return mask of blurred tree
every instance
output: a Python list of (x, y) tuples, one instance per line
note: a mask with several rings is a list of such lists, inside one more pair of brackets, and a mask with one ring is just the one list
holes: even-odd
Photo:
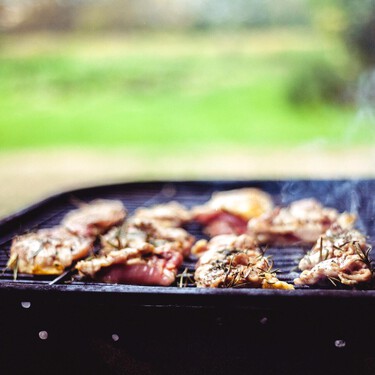
[(348, 102), (350, 98), (348, 91), (348, 78), (344, 76), (342, 71), (328, 61), (322, 59), (318, 60), (313, 60), (308, 61), (294, 71), (293, 76), (287, 88), (288, 94), (288, 98), (293, 104), (302, 105), (311, 105), (318, 104), (321, 102), (328, 102), (338, 104), (344, 104)]
[(341, 39), (348, 52), (346, 58), (338, 57), (331, 61), (324, 60), (318, 61), (307, 61), (303, 68), (294, 72), (287, 90), (288, 97), (291, 102), (297, 104), (312, 104), (318, 101), (332, 102), (338, 104), (345, 104), (354, 100), (355, 96), (354, 84), (362, 72), (375, 66), (375, 0), (309, 0), (311, 8), (312, 18), (316, 28)]
[(365, 67), (375, 65), (375, 0), (361, 0), (357, 1), (349, 0), (311, 0), (312, 7), (315, 11), (315, 18), (319, 28), (322, 28), (329, 32), (335, 33), (341, 37), (348, 49), (349, 53), (353, 56), (353, 53)]
[(364, 1), (362, 2), (368, 6), (359, 9), (360, 13), (357, 18), (352, 12), (348, 13), (348, 26), (344, 33), (344, 37), (349, 46), (353, 46), (357, 51), (360, 58), (364, 65), (375, 65), (375, 1)]

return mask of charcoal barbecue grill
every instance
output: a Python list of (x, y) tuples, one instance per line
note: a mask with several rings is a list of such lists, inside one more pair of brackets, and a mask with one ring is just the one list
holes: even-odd
[[(375, 350), (372, 339), (375, 328), (375, 289), (359, 290), (344, 290), (336, 288), (300, 287), (293, 291), (250, 289), (200, 289), (190, 286), (180, 288), (178, 283), (169, 287), (114, 285), (76, 279), (73, 268), (59, 277), (49, 276), (18, 275), (16, 281), (12, 271), (6, 270), (0, 275), (0, 373), (20, 373), (25, 371), (51, 374), (68, 373), (92, 374), (99, 373), (132, 374), (205, 374), (243, 373), (274, 374), (346, 373), (375, 374)], [(177, 200), (189, 207), (206, 202), (213, 192), (244, 187), (257, 187), (270, 193), (277, 204), (287, 204), (296, 199), (315, 197), (325, 205), (357, 213), (360, 219), (358, 225), (369, 237), (371, 244), (375, 238), (375, 180), (279, 180), (275, 181), (165, 181), (129, 183), (87, 188), (58, 194), (21, 211), (0, 221), (0, 267), (5, 269), (12, 237), (28, 231), (57, 225), (67, 212), (75, 208), (75, 201), (89, 201), (96, 198), (121, 199), (131, 214), (137, 207)], [(269, 248), (268, 254), (273, 256), (279, 279), (290, 282), (298, 275), (296, 265), (306, 250), (299, 247)], [(199, 224), (191, 224), (186, 228), (199, 239), (203, 236)], [(189, 258), (181, 268), (193, 270), (194, 260)]]

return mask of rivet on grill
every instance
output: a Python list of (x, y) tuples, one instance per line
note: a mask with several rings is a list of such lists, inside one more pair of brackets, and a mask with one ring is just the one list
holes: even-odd
[(115, 342), (119, 341), (120, 338), (119, 335), (115, 334), (112, 334), (112, 340)]
[(23, 301), (22, 303), (21, 301), (21, 306), (25, 309), (29, 309), (31, 306), (31, 302), (27, 301)]
[(223, 326), (224, 322), (223, 323), (223, 318), (221, 317), (217, 317), (216, 320), (216, 324), (219, 326)]
[(46, 331), (40, 331), (39, 334), (39, 338), (42, 340), (47, 340), (48, 338), (48, 332)]
[(335, 340), (334, 345), (336, 346), (334, 347), (340, 348), (344, 348), (346, 346), (346, 342), (344, 340), (340, 339), (339, 340)]
[(266, 317), (264, 317), (260, 319), (260, 324), (265, 325), (268, 323), (268, 318)]

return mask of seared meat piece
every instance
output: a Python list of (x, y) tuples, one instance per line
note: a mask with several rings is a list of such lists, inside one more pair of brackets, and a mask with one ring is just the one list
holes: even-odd
[(339, 214), (336, 209), (323, 207), (319, 202), (314, 199), (303, 199), (292, 203), (287, 207), (283, 208), (277, 207), (273, 211), (256, 218), (249, 220), (248, 227), (248, 232), (256, 237), (260, 243), (264, 243), (277, 245), (306, 244), (311, 244), (315, 242), (321, 234), (325, 232), (332, 224), (337, 223), (344, 228), (351, 228), (356, 219), (355, 215), (347, 213)]
[(222, 234), (241, 234), (246, 233), (247, 223), (250, 218), (257, 217), (271, 210), (273, 206), (272, 199), (267, 193), (255, 188), (245, 188), (214, 193), (209, 201), (205, 204), (201, 206), (197, 206), (193, 208), (192, 213), (194, 219), (204, 225), (204, 232), (210, 236), (214, 236)]
[(321, 283), (323, 281), (329, 280), (336, 286), (336, 282), (346, 285), (356, 285), (362, 283), (370, 282), (372, 278), (372, 272), (369, 267), (367, 267), (359, 255), (347, 255), (349, 256), (328, 259), (319, 263), (310, 270), (306, 270), (301, 273), (300, 277), (294, 280), (295, 285), (312, 285)]
[(369, 252), (372, 248), (367, 245), (366, 240), (363, 234), (356, 230), (343, 229), (338, 226), (334, 226), (321, 236), (311, 251), (302, 258), (299, 264), (299, 268), (303, 271), (298, 279), (294, 279), (295, 285), (312, 285), (321, 283), (330, 280), (333, 284), (340, 283), (347, 285), (355, 285), (371, 281), (372, 277), (372, 266), (369, 257)]
[(252, 236), (248, 235), (242, 235), (238, 236), (231, 234), (226, 234), (220, 235), (214, 237), (208, 241), (203, 239), (196, 242), (191, 251), (192, 253), (200, 258), (197, 265), (208, 263), (212, 260), (214, 260), (223, 253), (221, 251), (229, 248), (233, 248), (241, 250), (246, 249), (253, 249), (255, 257), (256, 255), (257, 257), (260, 253), (256, 240)]
[(272, 269), (272, 264), (256, 246), (254, 240), (250, 236), (244, 235), (237, 237), (233, 235), (222, 235), (213, 238), (208, 242), (204, 240), (199, 241), (194, 248), (194, 253), (201, 255), (196, 267), (194, 276), (197, 287), (225, 288), (232, 287), (263, 288), (268, 289), (293, 289), (292, 285), (279, 281)]
[(115, 283), (123, 283), (141, 285), (170, 285), (176, 278), (178, 267), (182, 264), (183, 258), (189, 254), (195, 238), (182, 228), (178, 228), (165, 226), (158, 221), (138, 218), (134, 218), (129, 222), (120, 227), (114, 228), (101, 238), (102, 246), (101, 255), (91, 260), (78, 262), (77, 268), (82, 276), (87, 276), (99, 281)]
[(144, 207), (138, 208), (135, 212), (132, 218), (146, 219), (156, 221), (160, 224), (169, 227), (180, 227), (191, 219), (191, 215), (187, 208), (175, 201), (171, 201), (171, 202), (163, 204), (156, 205), (148, 208)]
[(140, 247), (126, 248), (119, 250), (114, 250), (90, 260), (80, 261), (76, 266), (81, 276), (89, 277), (98, 281), (110, 283), (120, 283), (140, 285), (155, 285), (168, 286), (174, 282), (178, 268), (182, 263), (183, 258), (181, 254), (175, 251), (172, 244), (167, 244), (157, 247), (147, 243), (143, 243)]
[(126, 211), (121, 201), (113, 200), (108, 200), (98, 199), (86, 204), (84, 204), (79, 208), (68, 213), (63, 219), (62, 224), (64, 226), (71, 232), (78, 235), (87, 237), (96, 236), (105, 232), (115, 225), (120, 223), (125, 219)]
[(190, 251), (195, 239), (185, 230), (181, 228), (166, 227), (152, 220), (134, 218), (131, 222), (121, 227), (112, 229), (112, 230), (102, 237), (102, 241), (103, 251), (106, 252), (115, 249), (121, 249), (127, 247), (137, 247), (146, 242), (158, 246), (167, 243), (172, 243), (175, 250), (181, 253), (185, 257), (190, 254)]
[(56, 227), (49, 229), (42, 229), (36, 232), (23, 235), (14, 239), (10, 251), (10, 258), (8, 262), (8, 267), (21, 273), (50, 275), (55, 274), (60, 274), (76, 260), (86, 257), (92, 249), (93, 245), (93, 239), (79, 237), (72, 234), (62, 227)]
[(313, 247), (301, 260), (299, 264), (299, 269), (303, 270), (307, 270), (311, 269), (321, 261), (342, 256), (344, 253), (357, 254), (357, 249), (352, 246), (348, 246), (351, 244), (357, 243), (362, 252), (367, 250), (366, 237), (356, 229), (344, 229), (337, 225), (333, 225), (325, 234), (321, 235), (316, 243)]

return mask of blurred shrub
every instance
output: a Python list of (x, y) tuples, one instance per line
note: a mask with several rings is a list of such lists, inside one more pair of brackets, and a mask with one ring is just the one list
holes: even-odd
[(310, 0), (314, 23), (318, 30), (322, 30), (332, 37), (339, 37), (346, 48), (347, 69), (340, 71), (331, 64), (322, 61), (310, 63), (294, 75), (288, 91), (289, 99), (294, 103), (310, 103), (320, 100), (342, 104), (355, 99), (355, 86), (350, 87), (350, 82), (357, 82), (362, 73), (374, 69), (375, 63), (375, 0)]
[(366, 68), (375, 65), (375, 0), (362, 0), (358, 1), (348, 0), (328, 0), (342, 12), (345, 22), (340, 34), (341, 34), (350, 54), (354, 56), (353, 51), (354, 52), (359, 62)]
[(350, 99), (348, 92), (349, 83), (348, 79), (336, 66), (324, 60), (314, 60), (310, 61), (306, 61), (293, 75), (287, 87), (287, 93), (289, 101), (294, 104), (301, 105), (305, 104), (309, 105), (324, 102), (328, 103), (341, 104), (347, 103)]
[(316, 25), (318, 29), (327, 31), (328, 33), (338, 35), (343, 41), (351, 57), (356, 60), (366, 68), (375, 65), (375, 0), (310, 0)]
[(353, 23), (350, 28), (347, 29), (344, 35), (348, 45), (349, 49), (354, 49), (357, 53), (360, 60), (365, 67), (374, 66), (375, 64), (375, 8), (374, 6), (369, 14), (367, 19), (363, 20), (363, 22)]

